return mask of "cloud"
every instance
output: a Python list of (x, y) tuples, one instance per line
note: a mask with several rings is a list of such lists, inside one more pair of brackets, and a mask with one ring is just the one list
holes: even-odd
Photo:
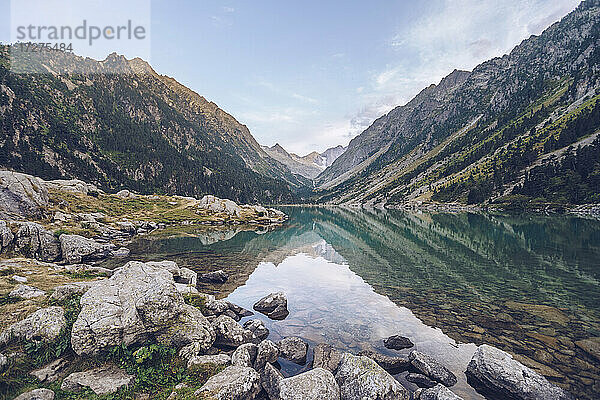
[(237, 10), (233, 7), (227, 6), (223, 6), (222, 8), (223, 12), (228, 13), (233, 13)]
[(314, 104), (318, 103), (318, 100), (310, 97), (304, 96), (293, 92), (292, 97), (295, 99), (299, 100), (303, 102)]

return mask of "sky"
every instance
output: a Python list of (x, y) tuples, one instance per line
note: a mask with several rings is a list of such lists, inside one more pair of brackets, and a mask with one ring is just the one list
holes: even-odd
[[(149, 50), (142, 53), (158, 73), (171, 76), (216, 104), (247, 126), (260, 144), (271, 145), (279, 143), (289, 151), (303, 155), (315, 150), (320, 151), (339, 144), (345, 145), (375, 120), (395, 107), (406, 103), (421, 90), (456, 69), (470, 70), (483, 61), (507, 53), (516, 45), (533, 34), (537, 34), (575, 8), (580, 0), (430, 0), (426, 1), (390, 0), (373, 1), (343, 0), (286, 0), (135, 0), (150, 9)], [(4, 20), (0, 26), (0, 41), (9, 42), (11, 37), (10, 0), (0, 0), (0, 14)], [(135, 19), (135, 11), (119, 12), (119, 6), (112, 4), (106, 14)], [(67, 7), (54, 7), (56, 15), (65, 15)], [(88, 3), (109, 3), (89, 0)]]

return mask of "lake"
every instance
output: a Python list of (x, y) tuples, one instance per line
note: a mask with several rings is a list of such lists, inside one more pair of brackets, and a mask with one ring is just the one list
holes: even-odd
[[(259, 232), (245, 231), (241, 228), (216, 232), (193, 231), (181, 237), (143, 237), (132, 242), (130, 259), (153, 260), (169, 259), (200, 272), (224, 269), (231, 277), (225, 285), (198, 288), (250, 309), (257, 300), (268, 293), (281, 290), (287, 293), (290, 314), (284, 321), (271, 321), (259, 313), (251, 318), (261, 318), (270, 330), (273, 341), (288, 336), (300, 336), (312, 345), (323, 342), (354, 352), (369, 348), (391, 355), (409, 353), (386, 350), (381, 340), (395, 333), (410, 337), (418, 350), (430, 354), (449, 367), (459, 377), (459, 383), (451, 389), (466, 399), (482, 398), (466, 383), (464, 372), (477, 344), (487, 343), (514, 354), (517, 359), (581, 398), (594, 399), (600, 392), (600, 371), (597, 352), (579, 344), (580, 340), (600, 336), (600, 221), (570, 216), (514, 215), (474, 213), (456, 214), (326, 208), (282, 207), (291, 218), (282, 228)], [(281, 361), (284, 374), (296, 374), (307, 367)], [(417, 389), (402, 378), (405, 373), (396, 377), (409, 387)]]

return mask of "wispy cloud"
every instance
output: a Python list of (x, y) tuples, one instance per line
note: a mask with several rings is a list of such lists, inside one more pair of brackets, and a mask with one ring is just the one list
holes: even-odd
[(291, 96), (295, 99), (299, 100), (303, 102), (314, 104), (318, 103), (318, 101), (317, 99), (306, 96), (301, 95), (297, 93), (293, 93)]

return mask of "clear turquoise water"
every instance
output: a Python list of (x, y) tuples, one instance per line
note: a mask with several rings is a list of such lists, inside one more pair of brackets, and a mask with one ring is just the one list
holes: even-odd
[[(294, 207), (283, 210), (291, 216), (288, 225), (267, 233), (246, 232), (198, 233), (191, 236), (157, 240), (141, 239), (131, 245), (133, 259), (173, 259), (200, 272), (225, 269), (232, 277), (225, 286), (200, 288), (248, 308), (263, 295), (276, 290), (285, 290), (289, 299), (290, 316), (286, 320), (274, 322), (259, 315), (268, 325), (273, 339), (292, 335), (302, 337), (313, 344), (327, 342), (345, 350), (357, 351), (370, 348), (393, 354), (382, 347), (381, 338), (398, 333), (411, 337), (418, 348), (445, 362), (459, 376), (459, 384), (452, 389), (466, 398), (479, 398), (465, 382), (463, 373), (476, 344), (489, 343), (516, 354), (522, 361), (583, 398), (594, 398), (600, 377), (597, 361), (573, 343), (600, 334), (600, 221), (567, 216), (472, 214), (437, 214)], [(290, 375), (303, 368), (286, 363), (284, 370)]]

